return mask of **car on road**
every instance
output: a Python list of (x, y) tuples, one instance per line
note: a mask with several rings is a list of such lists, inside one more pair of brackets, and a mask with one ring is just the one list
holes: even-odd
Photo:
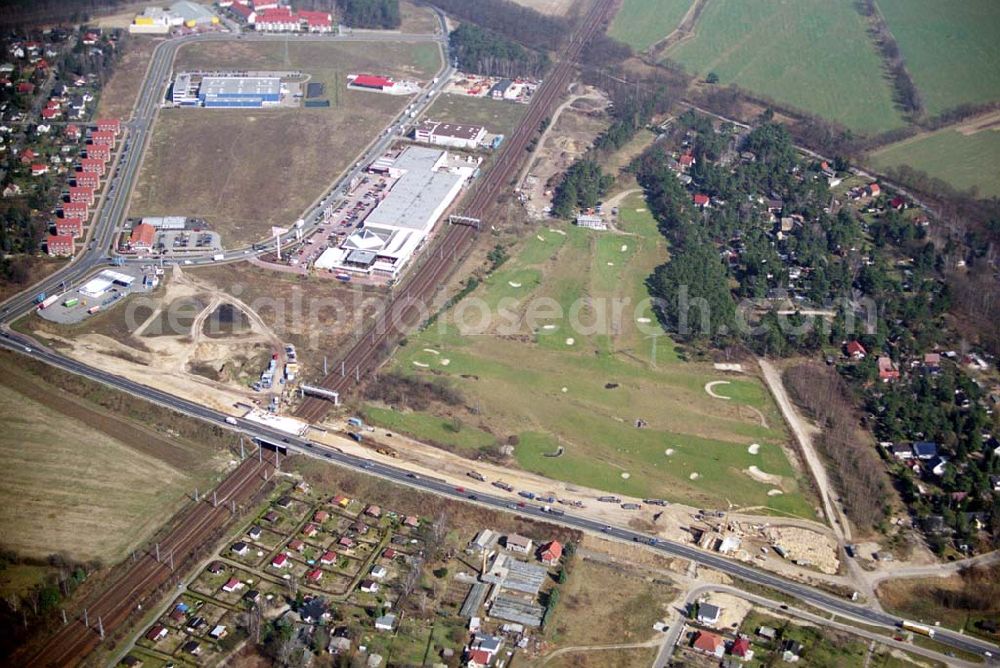
[(612, 531), (612, 527), (605, 525), (607, 526), (602, 527), (601, 531), (605, 533), (609, 533)]
[(455, 487), (455, 491), (459, 492), (460, 493), (465, 493), (465, 491), (466, 491), (464, 487), (458, 486), (459, 487)]
[(478, 500), (478, 496), (475, 494), (469, 494), (467, 497), (468, 499), (473, 500)]
[(407, 478), (413, 479), (417, 479), (418, 476), (414, 473), (410, 472), (409, 471), (406, 475)]

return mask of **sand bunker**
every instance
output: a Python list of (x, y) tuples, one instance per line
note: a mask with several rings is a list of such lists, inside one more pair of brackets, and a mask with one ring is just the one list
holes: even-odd
[(421, 362), (417, 361), (413, 361), (413, 365), (419, 367), (424, 368), (428, 368), (429, 366), (428, 364)]
[(640, 213), (645, 212), (648, 210), (645, 208), (638, 208), (634, 210)]
[(626, 472), (622, 472), (621, 474), (621, 478), (626, 480), (630, 478), (630, 473)]
[(721, 385), (726, 385), (730, 384), (730, 381), (720, 380), (718, 381), (712, 381), (705, 384), (704, 389), (707, 394), (714, 398), (725, 400), (730, 400), (730, 397), (724, 396), (717, 393), (712, 389), (715, 387)]
[(639, 323), (646, 324), (653, 322), (650, 318), (645, 317), (640, 317), (635, 320)]
[(779, 489), (770, 489), (767, 493), (768, 496), (771, 497), (784, 494), (783, 493), (783, 491)]
[(446, 366), (450, 364), (450, 359), (446, 358), (439, 361), (442, 366)]
[(609, 266), (613, 267), (614, 265), (614, 263), (612, 262), (607, 262), (607, 266)]
[(621, 252), (625, 252), (628, 250), (628, 246), (624, 244), (621, 247)]
[(568, 392), (568, 388), (566, 387), (562, 387), (561, 390), (561, 392), (565, 393)]
[(575, 339), (571, 337), (570, 337), (565, 340), (566, 345), (574, 345), (575, 341)]
[(675, 453), (675, 449), (673, 448), (669, 448), (665, 450), (664, 454), (667, 456), (671, 456)]
[(552, 228), (548, 228), (550, 232), (551, 232), (564, 236), (566, 235), (566, 232), (564, 231)]
[(700, 478), (700, 474), (696, 472), (692, 472), (689, 476), (689, 479), (693, 481), (698, 479)]
[(551, 324), (547, 324), (542, 327), (542, 329), (547, 330), (551, 330), (556, 329), (557, 325)]
[(760, 470), (756, 465), (753, 465), (744, 471), (746, 473), (756, 481), (768, 484), (776, 485), (780, 485), (782, 480), (781, 476), (766, 473)]
[(508, 281), (508, 285), (513, 288), (519, 288), (523, 286), (520, 282)]
[(754, 455), (758, 454), (760, 449), (760, 444), (756, 443), (752, 443), (748, 448), (748, 453)]
[(438, 355), (440, 354), (439, 351), (432, 349), (428, 348), (424, 348), (423, 351), (424, 352), (431, 354)]
[(545, 238), (540, 235), (536, 235), (536, 237), (539, 241), (544, 242), (545, 240)]

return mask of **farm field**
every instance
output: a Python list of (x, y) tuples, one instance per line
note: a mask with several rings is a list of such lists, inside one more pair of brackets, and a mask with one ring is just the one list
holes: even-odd
[(0, 491), (0, 521), (5, 547), (27, 557), (44, 558), (53, 553), (64, 553), (74, 560), (114, 562), (145, 540), (185, 501), (185, 494), (195, 486), (207, 487), (221, 465), (218, 453), (206, 447), (198, 451), (176, 439), (103, 412), (84, 400), (61, 394), (59, 389), (4, 359), (0, 391), (0, 421), (5, 427), (0, 434), (0, 452), (6, 464), (5, 483)]
[(966, 0), (960, 3), (945, 3), (932, 0), (878, 0), (877, 4), (895, 38), (915, 83), (922, 94), (928, 114), (934, 115), (963, 104), (988, 102), (1000, 99), (1000, 69), (996, 66), (1000, 58), (1000, 5), (992, 0)]
[(751, 91), (842, 124), (855, 131), (878, 132), (902, 126), (904, 122), (894, 105), (891, 87), (883, 74), (882, 62), (866, 33), (866, 25), (851, 3), (808, 0), (789, 2), (782, 0), (759, 0), (752, 2), (737, 0), (709, 1), (695, 28), (695, 37), (667, 50), (665, 57), (702, 77), (714, 71), (723, 85), (733, 83)]
[(272, 225), (290, 225), (409, 101), (408, 97), (346, 90), (347, 73), (368, 72), (424, 80), (433, 75), (440, 63), (439, 51), (435, 44), (377, 43), (207, 43), (187, 46), (178, 53), (176, 70), (203, 68), (240, 68), (270, 70), (299, 69), (325, 85), (330, 108), (218, 110), (190, 109), (162, 109), (142, 166), (129, 215), (183, 215), (204, 218), (230, 248), (248, 244), (268, 235)]
[(1000, 196), (1000, 170), (996, 169), (1000, 161), (1000, 131), (989, 129), (969, 134), (953, 129), (946, 129), (925, 136), (889, 145), (871, 154), (870, 161), (877, 168), (884, 169), (905, 164), (942, 180), (961, 190), (977, 188), (979, 197), (991, 197)]
[(613, 19), (609, 32), (610, 36), (629, 45), (636, 51), (643, 51), (670, 34), (678, 25), (694, 0), (624, 0), (621, 8)]
[[(498, 442), (516, 442), (515, 457), (521, 468), (559, 480), (639, 497), (658, 496), (695, 505), (757, 506), (808, 518), (813, 514), (781, 446), (787, 439), (781, 419), (761, 383), (750, 377), (726, 377), (706, 364), (680, 362), (673, 344), (653, 321), (643, 281), (665, 254), (664, 242), (638, 193), (621, 203), (621, 233), (596, 233), (560, 223), (534, 229), (513, 251), (511, 259), (435, 323), (409, 339), (392, 364), (396, 371), (448, 379), (480, 413), (465, 418), (465, 430), (489, 431)], [(432, 439), (446, 418), (430, 424), (423, 413), (403, 412), (393, 420), (393, 428)], [(703, 386), (714, 379), (729, 382), (716, 390), (734, 398), (729, 401), (711, 398)], [(775, 476), (759, 483), (750, 466)], [(621, 304), (621, 318), (610, 317), (616, 304)], [(459, 449), (473, 445), (450, 442)]]

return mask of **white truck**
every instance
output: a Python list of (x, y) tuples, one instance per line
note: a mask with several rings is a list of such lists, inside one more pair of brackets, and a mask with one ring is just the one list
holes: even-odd
[(220, 261), (224, 260), (224, 254), (220, 253), (212, 256), (212, 260), (217, 262)]
[(231, 416), (227, 416), (225, 419), (226, 424), (234, 425), (234, 426), (238, 424), (236, 418), (235, 418)]

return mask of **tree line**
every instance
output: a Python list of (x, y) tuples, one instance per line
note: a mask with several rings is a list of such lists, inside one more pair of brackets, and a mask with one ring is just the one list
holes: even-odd
[(365, 29), (395, 29), (400, 27), (401, 23), (399, 0), (336, 0), (341, 20), (348, 26)]
[(843, 501), (844, 509), (852, 521), (860, 528), (876, 527), (884, 520), (888, 513), (887, 494), (889, 488), (882, 463), (871, 444), (871, 438), (861, 431), (858, 419), (853, 408), (850, 389), (833, 368), (815, 363), (805, 363), (790, 368), (783, 373), (784, 380), (794, 399), (823, 428), (817, 442), (825, 458), (833, 464), (834, 482)]
[(543, 52), (558, 49), (565, 41), (571, 31), (571, 25), (567, 19), (546, 15), (508, 0), (477, 0), (473, 2), (466, 0), (435, 0), (434, 4), (443, 11), (463, 21), (470, 22), (504, 36), (532, 49)]
[(869, 32), (884, 61), (887, 72), (894, 86), (896, 102), (904, 112), (914, 117), (921, 115), (924, 110), (922, 98), (918, 89), (914, 82), (896, 41), (884, 19), (875, 4), (875, 0), (858, 0), (856, 6), (863, 17), (867, 19), (869, 26)]
[(550, 65), (547, 54), (534, 51), (495, 32), (469, 23), (464, 23), (450, 33), (449, 40), (450, 53), (462, 71), (482, 75), (513, 78), (520, 77), (530, 77), (541, 78)]

